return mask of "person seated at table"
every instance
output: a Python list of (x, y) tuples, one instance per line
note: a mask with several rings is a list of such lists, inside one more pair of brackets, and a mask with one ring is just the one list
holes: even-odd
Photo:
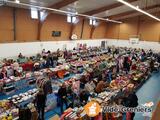
[(110, 47), (108, 47), (108, 53), (112, 53), (110, 52), (112, 51)]
[(8, 59), (5, 64), (5, 66), (9, 66), (13, 63), (13, 59)]
[[(126, 118), (126, 114), (125, 113), (117, 112), (113, 113), (115, 112), (111, 113), (110, 114), (111, 119), (115, 120), (124, 120)], [(116, 98), (113, 102), (113, 106), (118, 107), (118, 106), (122, 106), (122, 101), (121, 103), (122, 99), (118, 97), (119, 98)], [(123, 117), (124, 116), (125, 116), (124, 119), (122, 119)], [(123, 115), (123, 114), (124, 114), (125, 115)], [(127, 120), (128, 120), (128, 119), (127, 118)]]
[(46, 56), (46, 52), (44, 48), (42, 51), (42, 56)]
[(3, 61), (0, 61), (0, 67), (2, 67), (4, 65)]
[(60, 53), (53, 53), (52, 55), (53, 63), (53, 67), (56, 67), (58, 62), (58, 54)]
[(33, 61), (33, 57), (29, 57), (28, 59), (28, 63), (31, 63), (32, 65)]
[(4, 64), (5, 62), (4, 66), (10, 66), (10, 60), (6, 59), (4, 59)]
[(95, 90), (96, 86), (94, 81), (92, 80), (91, 80), (86, 84), (85, 85), (85, 89), (89, 92), (93, 92)]
[(80, 97), (77, 95), (75, 95), (73, 102), (73, 107), (80, 107), (81, 106), (80, 102), (81, 104), (80, 100)]
[(160, 65), (160, 52), (157, 56), (157, 61)]
[(7, 61), (7, 59), (5, 57), (2, 62), (5, 64)]
[(67, 59), (68, 53), (67, 49), (65, 47), (64, 53), (63, 51), (63, 55), (64, 59)]
[(100, 74), (101, 76), (100, 72), (100, 68), (99, 70), (98, 66), (94, 66), (93, 73), (93, 77), (99, 77)]
[(102, 80), (102, 75), (100, 73), (97, 77), (98, 82)]
[(150, 69), (152, 73), (154, 70), (154, 62), (156, 62), (152, 59), (151, 58), (150, 65)]
[(86, 76), (82, 76), (80, 79), (80, 88), (84, 89), (85, 85), (88, 81), (87, 82)]
[(126, 72), (127, 74), (130, 70), (130, 64), (128, 60), (129, 59), (127, 55), (124, 59), (123, 65), (124, 69)]
[(81, 104), (84, 105), (88, 102), (89, 94), (84, 88), (80, 93), (80, 96), (79, 94)]
[(7, 70), (3, 67), (0, 73), (0, 79), (3, 79), (7, 77)]
[(152, 50), (150, 49), (148, 53), (148, 56), (152, 56), (153, 54)]
[(40, 63), (39, 62), (35, 62), (33, 66), (34, 67), (34, 71), (36, 71), (40, 70)]
[(136, 70), (137, 68), (137, 63), (134, 59), (133, 62), (133, 63), (131, 67), (131, 70)]
[(57, 57), (58, 57), (62, 56), (60, 54), (60, 49), (57, 49), (57, 53), (56, 51)]
[(23, 53), (19, 53), (18, 58), (21, 59), (25, 57), (21, 54)]
[(67, 108), (68, 108), (67, 97), (67, 89), (65, 84), (64, 82), (58, 91), (58, 95), (59, 103), (61, 111), (62, 114), (63, 112), (63, 107), (65, 103), (66, 107)]
[(19, 63), (15, 61), (13, 61), (13, 64), (11, 66), (13, 67), (14, 73), (15, 75), (15, 73), (19, 68)]
[(76, 50), (75, 46), (73, 49), (74, 50)]
[(66, 88), (67, 92), (67, 103), (68, 107), (73, 107), (74, 96), (76, 95), (76, 94), (72, 85), (70, 85)]
[(40, 58), (40, 68), (43, 68), (41, 69), (46, 68), (46, 64), (47, 60), (46, 61), (47, 57), (46, 56), (42, 56), (44, 57)]
[(38, 53), (36, 56), (36, 60), (39, 61), (40, 61), (41, 57), (42, 57), (41, 54)]
[(102, 79), (101, 81), (99, 81), (95, 89), (96, 92), (99, 93), (103, 92), (104, 88), (106, 88), (107, 85), (106, 82), (105, 83)]
[(137, 61), (137, 59), (136, 54), (133, 54), (132, 58), (132, 62), (133, 60)]
[(53, 64), (52, 55), (50, 51), (47, 52), (48, 55), (43, 57), (47, 58), (46, 59), (46, 62), (45, 67), (48, 68), (51, 66), (53, 66)]

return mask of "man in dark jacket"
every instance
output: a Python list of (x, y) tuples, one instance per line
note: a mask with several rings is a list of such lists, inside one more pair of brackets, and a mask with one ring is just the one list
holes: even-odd
[[(128, 99), (130, 102), (129, 103), (129, 107), (137, 107), (138, 105), (138, 98), (135, 92), (131, 92), (133, 93), (129, 94)], [(133, 120), (135, 115), (134, 111), (132, 114), (131, 112), (131, 120)]]
[(45, 104), (46, 102), (46, 96), (43, 91), (44, 90), (40, 89), (36, 97), (35, 101), (38, 112), (39, 115), (38, 120), (44, 120)]
[(80, 98), (81, 105), (85, 105), (87, 102), (89, 97), (89, 93), (84, 89), (85, 90), (82, 90), (79, 96)]
[[(123, 105), (126, 107), (131, 107), (131, 108), (139, 106), (138, 105), (138, 98), (135, 92), (133, 92), (135, 91), (131, 92), (128, 96), (123, 99)], [(134, 120), (135, 113), (133, 111), (131, 114), (131, 120)]]
[(63, 112), (63, 105), (65, 104), (67, 109), (68, 106), (67, 101), (67, 91), (66, 86), (67, 85), (63, 84), (58, 91), (58, 95), (60, 102), (59, 100), (61, 111), (62, 114)]

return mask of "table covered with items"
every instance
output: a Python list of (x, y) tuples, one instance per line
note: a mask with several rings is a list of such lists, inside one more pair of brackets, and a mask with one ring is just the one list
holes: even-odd
[[(5, 120), (10, 120), (15, 119), (19, 117), (18, 115), (19, 111), (22, 111), (22, 115), (24, 114), (23, 111), (24, 109), (26, 113), (28, 109), (34, 114), (34, 117), (36, 117), (36, 112), (34, 104), (32, 104), (39, 89), (43, 89), (47, 97), (45, 112), (52, 110), (57, 107), (57, 96), (58, 90), (64, 82), (67, 88), (71, 88), (74, 94), (79, 95), (82, 88), (87, 90), (90, 94), (89, 101), (95, 101), (99, 103), (103, 108), (107, 105), (114, 104), (114, 100), (119, 96), (123, 94), (128, 91), (135, 90), (140, 86), (147, 80), (150, 75), (150, 60), (146, 60), (144, 61), (138, 60), (132, 63), (130, 71), (122, 70), (121, 65), (122, 67), (121, 59), (119, 59), (119, 55), (123, 57), (121, 58), (125, 58), (127, 50), (123, 48), (119, 50), (119, 54), (110, 53), (105, 50), (101, 50), (100, 48), (89, 52), (88, 50), (73, 52), (74, 58), (73, 60), (64, 61), (60, 64), (55, 67), (44, 68), (39, 70), (33, 71), (26, 71), (25, 68), (28, 64), (24, 63), (16, 69), (18, 76), (11, 76), (1, 79), (0, 80), (0, 92), (6, 95), (9, 95), (24, 88), (31, 87), (31, 89), (25, 91), (15, 95), (12, 95), (0, 101), (0, 119)], [(79, 103), (78, 107), (73, 107), (68, 109), (62, 114), (61, 119), (70, 120), (68, 119), (77, 120), (88, 120), (89, 118), (84, 110), (84, 104)], [(98, 82), (97, 78), (98, 79), (101, 74), (102, 78), (106, 80), (107, 83), (106, 87), (99, 92), (95, 92), (95, 86), (94, 82)], [(100, 115), (107, 114), (102, 111)], [(119, 71), (117, 74), (117, 66), (119, 67)], [(28, 68), (33, 67), (33, 65), (29, 65)], [(73, 99), (69, 100), (69, 97), (67, 101), (72, 101)], [(155, 64), (157, 69), (158, 64)], [(112, 71), (112, 76), (109, 75)], [(25, 71), (21, 69), (22, 67)], [(89, 81), (94, 80), (91, 82)]]

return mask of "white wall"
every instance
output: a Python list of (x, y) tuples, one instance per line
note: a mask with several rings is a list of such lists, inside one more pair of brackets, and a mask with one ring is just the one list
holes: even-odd
[(132, 44), (128, 41), (130, 40), (121, 40), (111, 39), (107, 39), (107, 44), (110, 45), (118, 46), (125, 47), (141, 48), (146, 49), (151, 49), (156, 52), (160, 52), (160, 43), (156, 42), (141, 41), (140, 40), (138, 44)]
[(73, 41), (60, 41), (44, 42), (36, 42), (20, 43), (12, 43), (0, 44), (0, 56), (1, 60), (3, 58), (14, 57), (19, 56), (17, 55), (21, 52), (24, 55), (28, 56), (30, 55), (34, 55), (41, 52), (43, 50), (41, 49), (46, 49), (47, 52), (47, 50), (56, 51), (59, 47), (59, 49), (63, 49), (63, 46), (66, 45), (67, 49), (72, 49), (77, 46), (77, 43), (82, 43), (82, 44), (86, 43), (88, 47), (89, 46), (100, 46), (102, 40), (75, 40)]
[(28, 56), (30, 55), (34, 55), (41, 52), (43, 48), (47, 50), (56, 51), (58, 48), (63, 49), (63, 47), (66, 43), (67, 49), (72, 49), (77, 46), (77, 43), (86, 43), (88, 47), (89, 46), (100, 46), (102, 41), (106, 40), (107, 41), (107, 45), (111, 46), (112, 45), (116, 46), (129, 47), (139, 48), (148, 49), (152, 49), (160, 52), (160, 44), (158, 42), (154, 42), (140, 41), (139, 44), (132, 45), (134, 44), (129, 43), (129, 41), (125, 40), (107, 39), (98, 39), (94, 40), (82, 40), (66, 41), (62, 41), (44, 42), (37, 42), (19, 43), (14, 43), (0, 44), (0, 58), (7, 58), (16, 57), (20, 52), (24, 55)]

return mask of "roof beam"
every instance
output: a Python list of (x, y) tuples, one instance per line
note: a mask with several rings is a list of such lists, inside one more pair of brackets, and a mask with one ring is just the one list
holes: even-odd
[[(59, 2), (49, 6), (47, 7), (55, 9), (59, 9), (68, 5), (77, 1), (79, 0), (63, 0)], [(48, 12), (48, 16), (47, 14), (48, 17), (51, 12)], [(46, 16), (46, 18), (47, 18), (47, 17)]]
[[(113, 3), (115, 4), (107, 5), (106, 6), (96, 9), (83, 13), (84, 14), (88, 15), (92, 15), (100, 13), (108, 10), (122, 6), (124, 5), (121, 3)], [(128, 0), (128, 2), (131, 2), (129, 3), (134, 2), (139, 1), (137, 0)]]
[[(135, 17), (140, 16), (144, 16), (144, 14), (138, 14), (134, 16), (127, 16), (124, 18), (120, 18), (116, 20), (125, 20), (126, 19)], [(150, 14), (155, 14), (153, 15), (157, 14), (157, 16), (160, 11), (156, 11), (158, 12), (150, 12)]]
[(79, 0), (63, 0), (59, 2), (50, 6), (47, 6), (50, 8), (59, 9), (70, 4), (75, 2)]
[[(110, 16), (104, 17), (104, 18), (117, 19), (123, 16), (127, 16), (130, 15), (137, 13), (139, 11), (134, 10), (133, 11), (129, 11), (118, 14)], [(147, 10), (149, 10), (160, 7), (160, 3), (159, 5), (154, 5), (143, 8), (142, 9), (146, 11)]]

